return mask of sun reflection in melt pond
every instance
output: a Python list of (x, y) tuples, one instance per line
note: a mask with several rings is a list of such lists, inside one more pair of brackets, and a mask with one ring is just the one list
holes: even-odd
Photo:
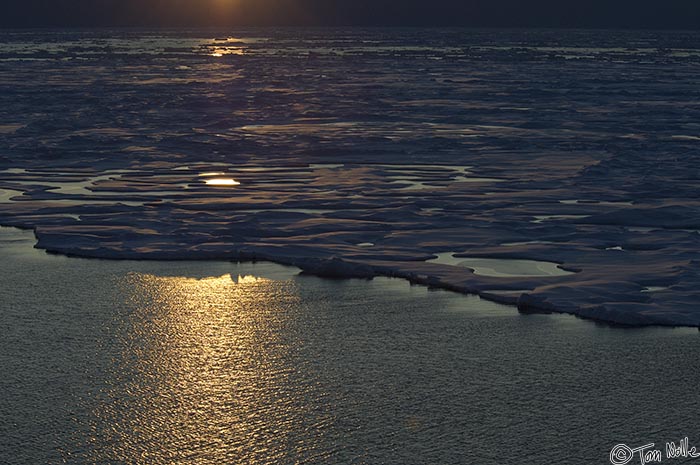
[(136, 457), (142, 457), (146, 463), (235, 463), (238, 458), (284, 462), (292, 451), (287, 436), (292, 429), (304, 423), (305, 407), (295, 400), (305, 396), (291, 381), (297, 370), (294, 365), (299, 342), (289, 336), (290, 315), (299, 303), (298, 289), (294, 279), (273, 280), (259, 277), (226, 275), (201, 279), (170, 277), (131, 273), (120, 284), (121, 293), (129, 296), (129, 321), (118, 322), (121, 345), (125, 348), (121, 359), (114, 360), (115, 370), (101, 407), (95, 413), (94, 442), (103, 446), (95, 452), (95, 462), (130, 463)]
[(240, 184), (241, 183), (231, 178), (214, 178), (212, 179), (208, 179), (204, 182), (208, 185), (213, 186), (239, 186)]
[(237, 56), (245, 55), (245, 50), (241, 47), (233, 47), (228, 46), (224, 47), (219, 47), (215, 48), (210, 52), (210, 56), (214, 57), (219, 58), (229, 55), (239, 55)]

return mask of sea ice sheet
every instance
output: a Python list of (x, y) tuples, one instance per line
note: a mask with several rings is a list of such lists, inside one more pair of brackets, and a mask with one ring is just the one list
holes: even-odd
[[(395, 30), (345, 30), (317, 32), (259, 29), (230, 31), (0, 32), (0, 224), (34, 229), (40, 248), (59, 253), (91, 257), (153, 259), (263, 259), (292, 264), (318, 274), (365, 277), (388, 275), (508, 302), (525, 311), (559, 311), (614, 323), (700, 326), (700, 162), (698, 148), (700, 128), (700, 37), (692, 33), (650, 32)], [(468, 267), (430, 261), (448, 252), (489, 264), (548, 262), (567, 273), (475, 273)], [(227, 181), (207, 186), (212, 177)]]

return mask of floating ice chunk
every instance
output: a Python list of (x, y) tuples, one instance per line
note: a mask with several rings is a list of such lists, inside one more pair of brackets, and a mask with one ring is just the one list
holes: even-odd
[(389, 169), (392, 170), (408, 171), (413, 172), (425, 170), (444, 170), (455, 171), (465, 173), (473, 166), (451, 165), (440, 165), (418, 164), (377, 164), (375, 165), (369, 165), (369, 166)]
[(292, 208), (270, 208), (268, 209), (246, 209), (236, 210), (236, 212), (253, 213), (293, 213), (312, 214), (321, 214), (332, 213), (336, 211), (331, 209), (314, 209)]
[(535, 216), (532, 222), (538, 224), (542, 223), (546, 221), (554, 220), (577, 219), (585, 218), (589, 215), (544, 215), (540, 216)]
[(15, 190), (7, 189), (0, 189), (0, 203), (5, 203), (10, 202), (13, 197), (15, 197), (19, 196), (23, 194), (23, 192)]
[(652, 293), (661, 291), (669, 289), (668, 287), (662, 286), (648, 286), (650, 287), (646, 287), (640, 292), (645, 293)]
[(560, 200), (559, 203), (567, 205), (577, 205), (610, 206), (633, 206), (635, 202), (627, 201), (610, 201), (588, 200)]
[(406, 179), (402, 179), (389, 182), (392, 184), (407, 184), (409, 185), (399, 188), (399, 190), (416, 190), (439, 189), (443, 189), (445, 186), (440, 186), (430, 185), (423, 182), (414, 181)]
[(228, 174), (224, 172), (206, 172), (204, 173), (200, 173), (199, 176), (202, 177), (216, 177), (225, 176)]
[(497, 178), (479, 177), (459, 176), (454, 178), (453, 182), (468, 183), (498, 183), (505, 182), (505, 180)]

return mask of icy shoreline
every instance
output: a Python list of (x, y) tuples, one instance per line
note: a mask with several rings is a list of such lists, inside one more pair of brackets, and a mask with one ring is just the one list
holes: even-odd
[[(514, 188), (506, 173), (501, 183), (463, 181), (477, 177), (474, 166), (345, 164), (280, 165), (266, 168), (222, 163), (187, 166), (162, 165), (158, 170), (121, 169), (91, 172), (10, 168), (0, 172), (0, 224), (34, 230), (38, 248), (60, 254), (94, 258), (150, 260), (256, 259), (297, 266), (306, 272), (329, 277), (353, 277), (396, 276), (420, 284), (479, 295), (490, 300), (517, 306), (523, 312), (560, 312), (620, 325), (700, 326), (696, 263), (700, 258), (697, 210), (692, 204), (659, 207), (616, 200), (599, 192), (597, 200), (558, 201), (566, 189)], [(434, 184), (428, 188), (404, 188), (395, 178)], [(483, 194), (485, 185), (492, 193)]]
[(330, 279), (372, 279), (376, 277), (386, 277), (404, 279), (412, 284), (447, 290), (466, 295), (477, 295), (486, 300), (514, 307), (521, 313), (568, 314), (599, 323), (625, 327), (642, 327), (653, 326), (676, 327), (696, 327), (700, 326), (696, 324), (685, 324), (661, 318), (646, 317), (638, 314), (622, 314), (608, 311), (603, 307), (591, 309), (558, 309), (547, 302), (527, 293), (487, 290), (466, 286), (439, 273), (433, 274), (419, 274), (411, 266), (404, 269), (398, 266), (378, 263), (371, 264), (348, 261), (333, 257), (329, 258), (299, 257), (241, 251), (224, 256), (214, 253), (190, 255), (153, 253), (148, 255), (123, 253), (119, 254), (96, 251), (87, 252), (67, 247), (55, 247), (45, 248), (37, 242), (34, 247), (49, 253), (71, 257), (89, 259), (150, 261), (218, 261), (224, 260), (242, 262), (270, 262), (286, 266), (296, 267), (303, 273)]

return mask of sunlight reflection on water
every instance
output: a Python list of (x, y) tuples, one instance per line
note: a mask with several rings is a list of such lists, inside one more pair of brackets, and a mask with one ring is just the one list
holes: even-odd
[[(128, 462), (133, 459), (135, 449), (159, 463), (163, 460), (185, 459), (177, 453), (183, 443), (189, 443), (197, 455), (230, 459), (240, 456), (281, 459), (279, 447), (288, 428), (303, 421), (303, 405), (292, 400), (304, 392), (291, 392), (288, 381), (294, 370), (288, 363), (293, 349), (281, 336), (288, 323), (285, 314), (291, 304), (297, 304), (299, 300), (296, 284), (290, 280), (277, 281), (260, 277), (227, 275), (201, 279), (131, 273), (121, 282), (133, 310), (126, 327), (122, 365), (131, 376), (115, 379), (108, 395), (112, 403), (101, 406), (95, 415), (102, 425), (110, 425), (110, 439), (100, 458)], [(231, 456), (221, 457), (222, 450)]]
[[(300, 270), (266, 263), (105, 261), (49, 256), (33, 248), (33, 232), (0, 227), (1, 368), (0, 463), (170, 464), (179, 463), (218, 464), (380, 463), (385, 464), (452, 463), (517, 464), (527, 455), (530, 463), (594, 464), (616, 438), (628, 438), (631, 443), (683, 434), (696, 424), (693, 391), (698, 382), (694, 371), (677, 370), (698, 358), (697, 329), (605, 329), (588, 322), (561, 315), (518, 315), (515, 309), (467, 296), (413, 286), (396, 279), (333, 281), (297, 275)], [(567, 442), (556, 431), (575, 432), (580, 441)], [(618, 421), (634, 411), (635, 422)], [(655, 376), (639, 377), (644, 370), (654, 370)], [(519, 454), (502, 455), (502, 450), (518, 450)]]
[(204, 182), (208, 185), (213, 186), (236, 186), (240, 185), (240, 182), (230, 178), (215, 178), (213, 179), (208, 179)]

